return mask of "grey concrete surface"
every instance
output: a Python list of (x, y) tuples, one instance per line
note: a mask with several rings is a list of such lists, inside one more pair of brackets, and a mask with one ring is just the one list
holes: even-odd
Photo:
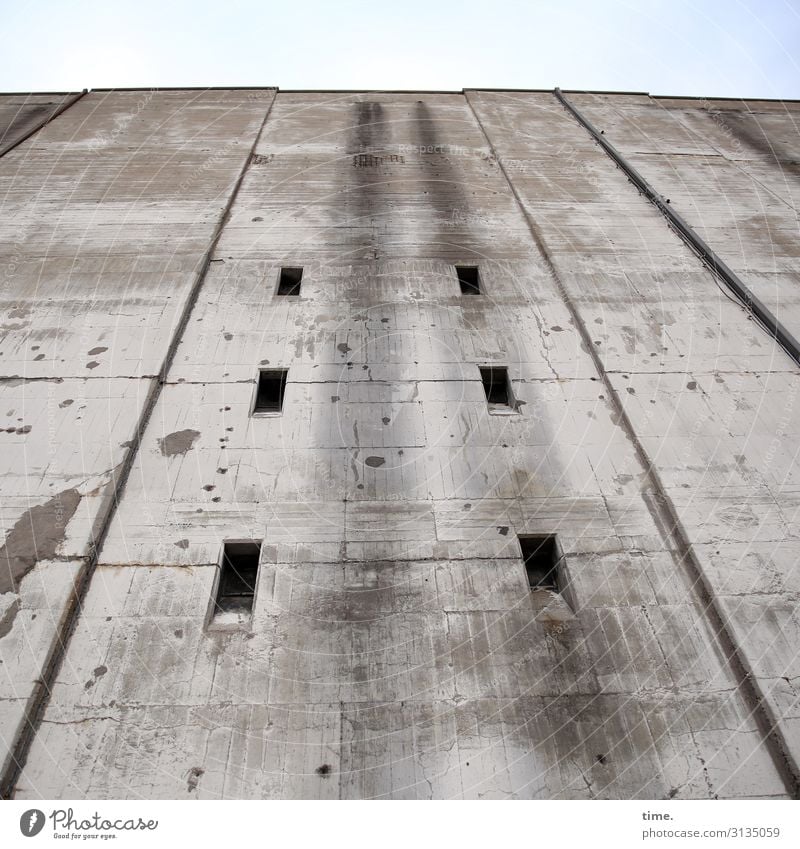
[[(0, 457), (3, 528), (7, 535), (0, 560), (4, 573), (26, 572), (0, 600), (4, 617), (3, 665), (9, 677), (2, 679), (2, 764), (8, 769), (10, 751), (27, 721), (43, 671), (58, 643), (79, 576), (89, 560), (94, 540), (114, 505), (113, 492), (148, 398), (156, 387), (168, 347), (212, 236), (266, 111), (265, 99), (232, 92), (167, 93), (144, 91), (88, 94), (43, 129), (0, 159), (2, 263), (0, 370), (4, 447)], [(51, 530), (36, 518), (50, 504)], [(18, 97), (2, 97), (5, 113), (16, 107)], [(43, 597), (42, 581), (53, 589)]]
[(0, 156), (4, 155), (29, 136), (55, 117), (60, 110), (69, 106), (76, 96), (65, 93), (41, 94), (0, 94)]
[[(0, 597), (3, 734), (7, 753), (18, 743), (47, 658), (58, 662), (14, 787), (16, 798), (781, 798), (795, 795), (800, 744), (797, 699), (797, 370), (550, 93), (284, 93), (214, 90), (205, 92), (92, 92), (0, 161), (6, 265), (0, 391), (7, 397), (0, 485), (9, 585)], [(754, 136), (753, 120), (780, 154), (772, 164), (763, 149), (738, 159), (720, 153), (719, 125), (702, 102), (673, 104), (640, 96), (571, 95), (733, 265), (733, 241), (750, 264), (735, 267), (750, 283), (771, 285), (787, 325), (795, 321), (791, 238), (796, 105), (727, 104), (728, 119)], [(222, 543), (245, 539), (263, 540), (253, 616), (230, 621), (212, 616)], [(559, 593), (529, 589), (517, 535), (557, 534), (562, 553)], [(251, 416), (258, 367), (289, 369), (282, 414)], [(478, 368), (506, 365), (518, 409), (503, 416), (489, 412)], [(754, 219), (765, 212), (740, 185), (758, 171), (782, 232), (770, 267), (769, 236)], [(454, 264), (479, 265), (483, 295), (461, 295)], [(304, 267), (300, 297), (275, 294), (281, 266)], [(97, 564), (77, 616), (66, 626), (75, 582), (87, 564)]]

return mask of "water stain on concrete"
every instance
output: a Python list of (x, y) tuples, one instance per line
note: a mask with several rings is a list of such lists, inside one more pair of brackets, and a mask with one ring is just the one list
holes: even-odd
[(81, 499), (80, 493), (74, 488), (59, 493), (44, 504), (35, 506), (26, 511), (10, 530), (0, 551), (0, 593), (17, 592), (21, 581), (40, 560), (52, 559), (64, 538), (66, 527), (77, 509)]
[(201, 436), (200, 432), (192, 429), (187, 429), (171, 433), (164, 437), (157, 440), (159, 445), (160, 450), (163, 456), (168, 457), (184, 454), (193, 448), (195, 441)]

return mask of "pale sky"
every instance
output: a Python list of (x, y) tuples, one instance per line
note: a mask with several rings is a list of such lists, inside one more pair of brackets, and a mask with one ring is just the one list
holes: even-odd
[(634, 91), (678, 95), (800, 98), (800, 0), (605, 0), (491, 0), (487, 2), (444, 0), (336, 0), (332, 2), (224, 0), (114, 2), (110, 0), (0, 0), (0, 91), (56, 91), (88, 88), (193, 86), (278, 86), (283, 89), (457, 89), (466, 87), (551, 88)]

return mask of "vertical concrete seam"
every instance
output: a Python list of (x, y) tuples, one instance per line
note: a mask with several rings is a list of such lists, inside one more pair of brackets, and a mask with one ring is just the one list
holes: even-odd
[(660, 194), (623, 156), (564, 95), (557, 87), (553, 94), (561, 104), (592, 137), (621, 169), (636, 187), (664, 217), (684, 242), (723, 283), (733, 294), (741, 304), (790, 357), (796, 365), (800, 363), (800, 343), (790, 331), (698, 234), (684, 218), (671, 207), (670, 201)]
[(274, 93), (214, 230), (191, 289), (185, 301), (157, 377), (151, 379), (146, 399), (136, 425), (129, 449), (123, 461), (103, 516), (96, 521), (97, 532), (89, 544), (89, 551), (84, 564), (73, 585), (73, 591), (52, 648), (44, 665), (42, 674), (27, 708), (22, 729), (13, 747), (8, 767), (0, 780), (0, 799), (13, 799), (17, 783), (25, 766), (29, 752), (40, 726), (68, 647), (80, 617), (85, 597), (97, 566), (100, 551), (114, 517), (147, 427), (208, 272), (212, 257), (231, 212), (246, 173), (276, 99), (278, 89), (271, 89)]
[(675, 545), (678, 558), (687, 570), (700, 601), (747, 704), (767, 745), (779, 774), (792, 798), (800, 798), (800, 770), (782, 733), (779, 723), (756, 678), (742, 654), (719, 608), (710, 582), (691, 544), (687, 533), (653, 463), (638, 436), (619, 396), (612, 383), (577, 307), (564, 285), (542, 237), (527, 210), (466, 90), (464, 97), (525, 220), (532, 238), (590, 356), (617, 413), (620, 426), (632, 444), (651, 488), (653, 499), (661, 514), (662, 529)]
[(47, 117), (19, 139), (8, 144), (0, 150), (0, 158), (10, 152), (37, 133), (69, 108), (80, 100), (88, 93), (88, 89), (85, 89), (74, 95), (68, 100), (61, 104), (51, 115)]

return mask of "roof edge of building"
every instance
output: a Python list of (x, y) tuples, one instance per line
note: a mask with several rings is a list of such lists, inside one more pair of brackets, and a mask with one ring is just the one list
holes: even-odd
[[(109, 93), (114, 92), (161, 91), (167, 92), (194, 91), (273, 91), (285, 94), (364, 94), (371, 93), (400, 94), (462, 94), (467, 91), (485, 92), (542, 93), (552, 93), (553, 89), (549, 88), (479, 87), (468, 86), (458, 90), (432, 89), (324, 89), (282, 89), (278, 86), (254, 86), (153, 86), (88, 88), (89, 92)], [(653, 94), (643, 91), (577, 89), (563, 89), (564, 93), (622, 96), (642, 96), (660, 100), (710, 101), (737, 102), (800, 103), (800, 98), (776, 98), (753, 96), (733, 97), (729, 96)], [(62, 96), (74, 93), (73, 91), (0, 91), (0, 96)]]

